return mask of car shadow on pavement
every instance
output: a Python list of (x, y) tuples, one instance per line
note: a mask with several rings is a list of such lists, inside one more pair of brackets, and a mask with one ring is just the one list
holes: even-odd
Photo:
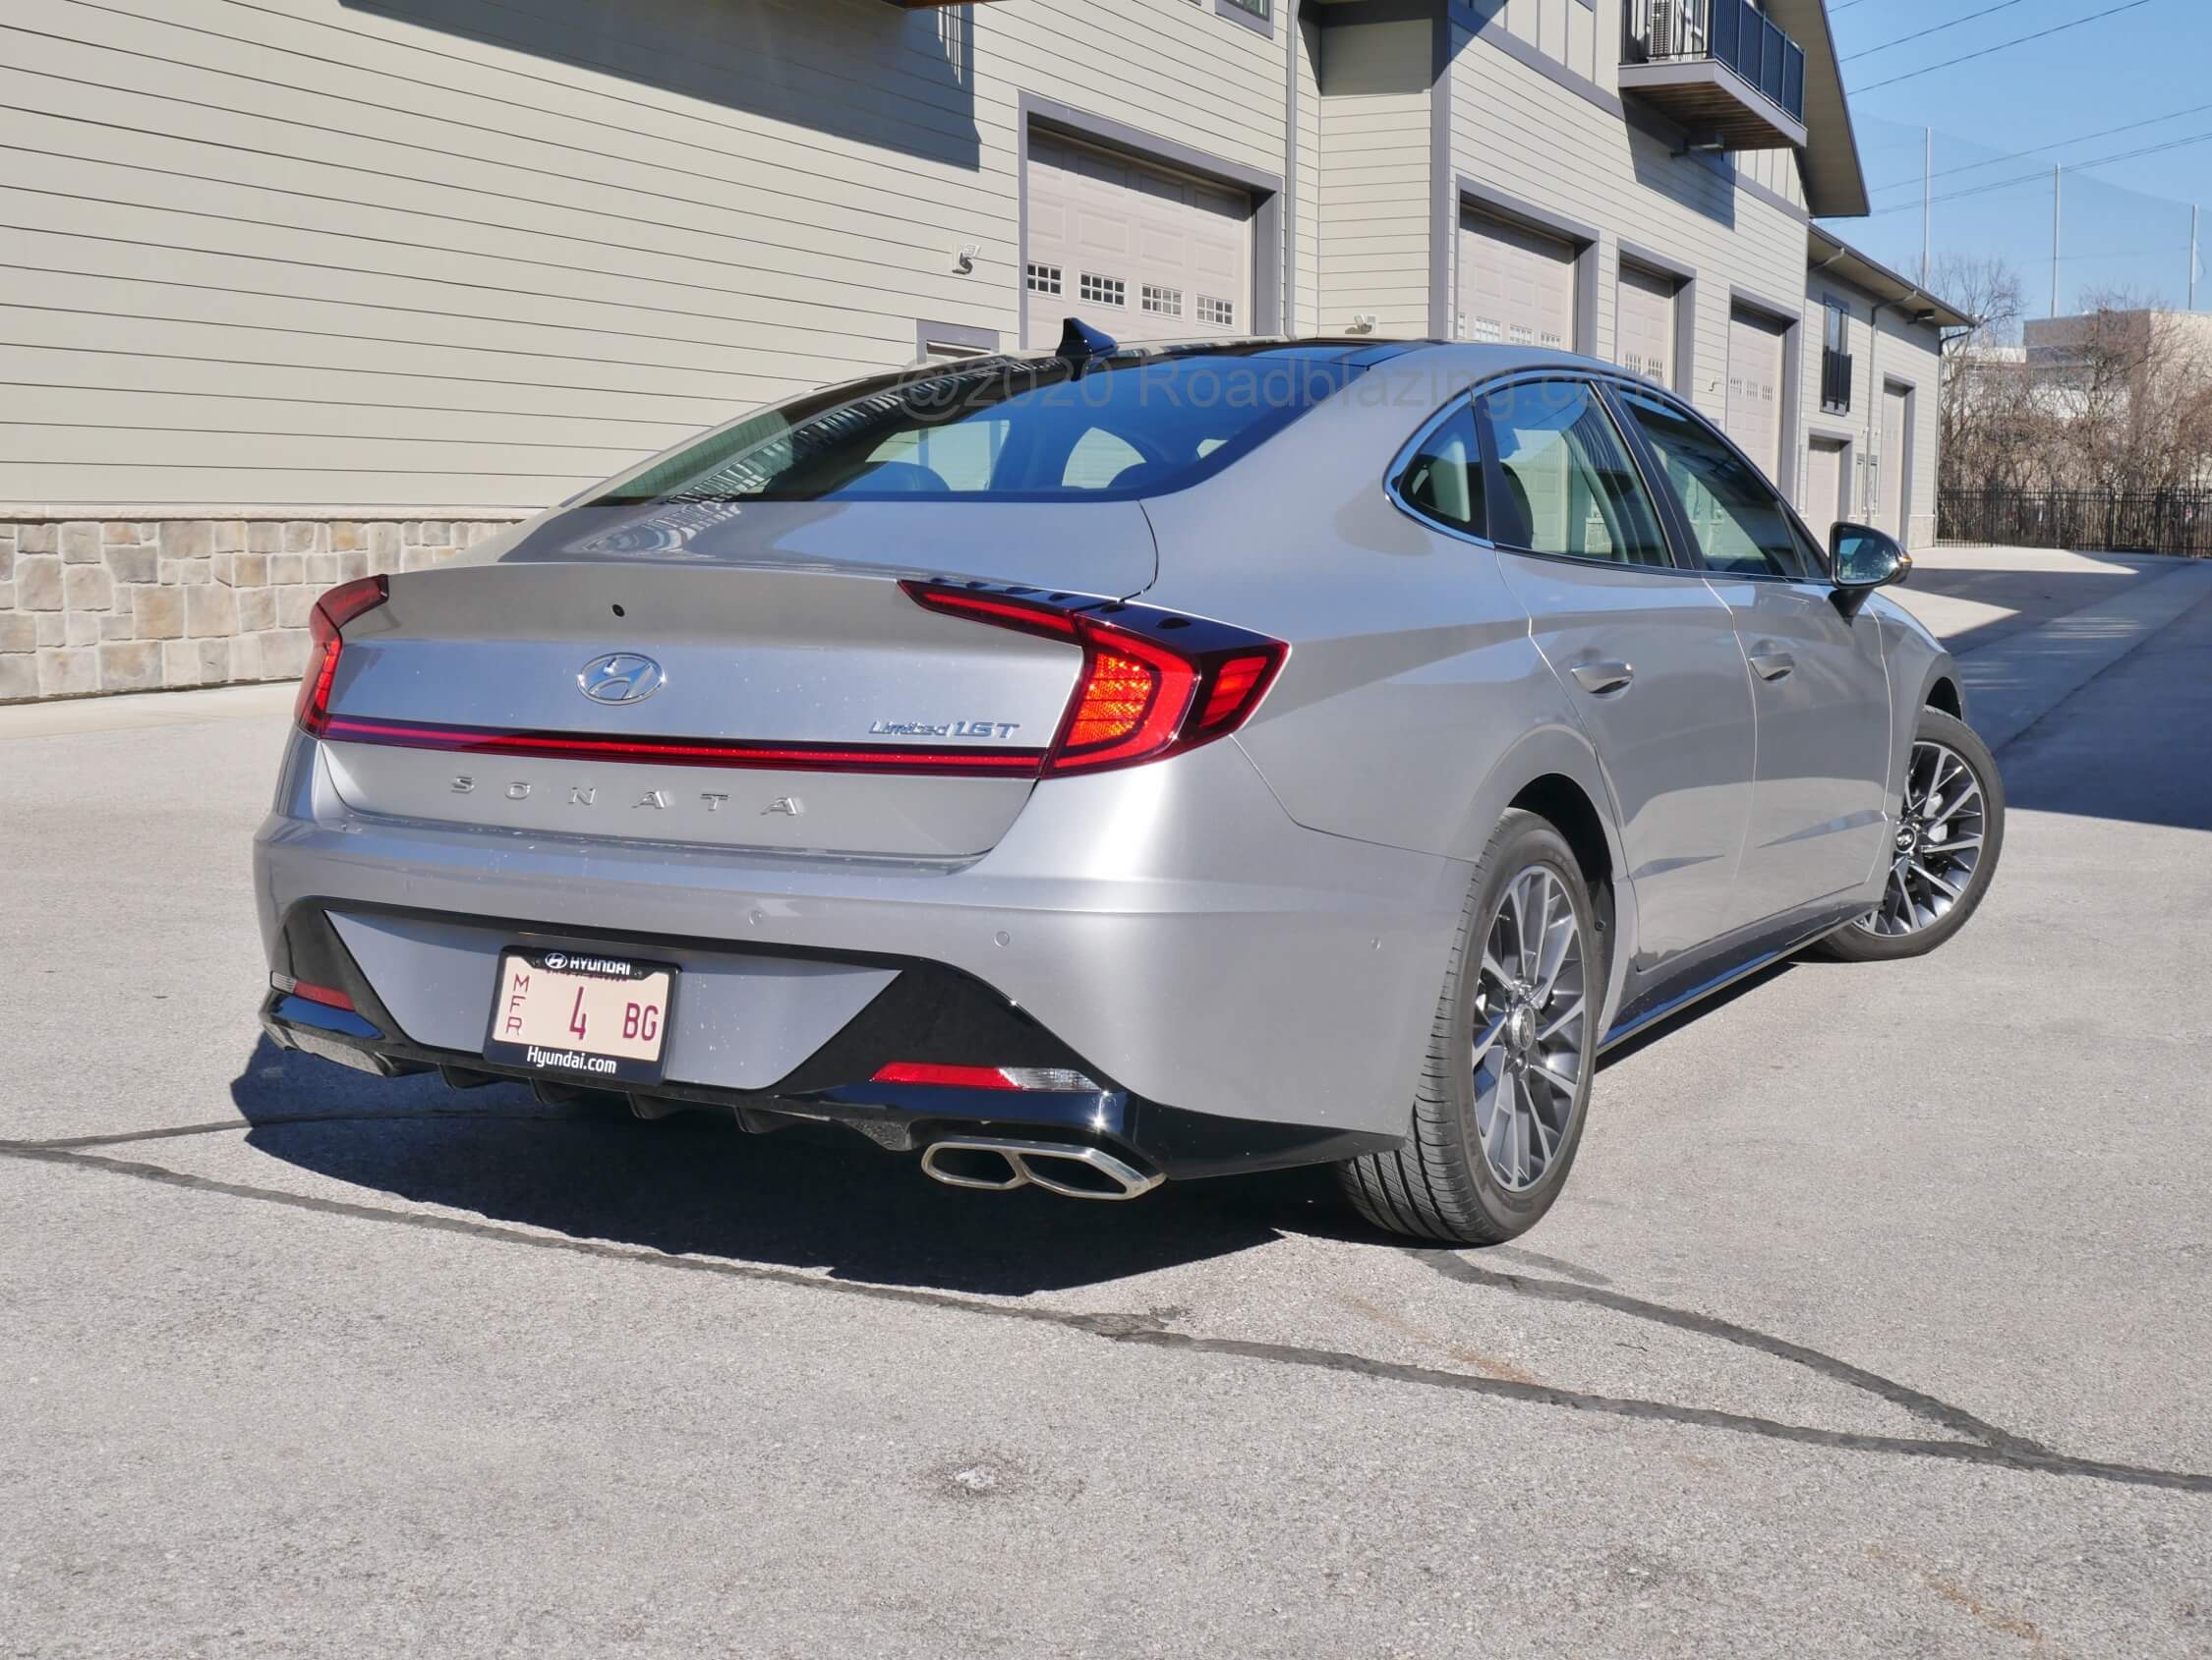
[(231, 1090), (257, 1152), (336, 1181), (516, 1226), (657, 1251), (810, 1270), (859, 1282), (1009, 1297), (1080, 1287), (1236, 1253), (1295, 1233), (1383, 1242), (1344, 1207), (1325, 1168), (1166, 1185), (1131, 1206), (1064, 1200), (1032, 1189), (1001, 1194), (958, 1190), (928, 1180), (912, 1156), (888, 1154), (852, 1132), (821, 1125), (747, 1136), (721, 1114), (691, 1114), (648, 1123), (616, 1111), (541, 1105), (519, 1085), (454, 1092), (424, 1078), (383, 1082), (384, 1101), (366, 1093), (378, 1083), (315, 1059), (279, 1050), (263, 1037)]

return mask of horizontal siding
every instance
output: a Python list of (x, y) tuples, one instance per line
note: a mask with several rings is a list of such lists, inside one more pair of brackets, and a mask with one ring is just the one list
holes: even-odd
[(1724, 172), (1696, 158), (1675, 158), (1660, 142), (1515, 60), (1502, 49), (1460, 30), (1453, 70), (1453, 154), (1457, 172), (1600, 230), (1598, 354), (1614, 357), (1618, 243), (1625, 238), (1700, 272), (1693, 399), (1716, 420), (1724, 416), (1731, 286), (1740, 286), (1792, 309), (1805, 284), (1806, 229), (1800, 220), (1737, 187)]
[(1323, 327), (1332, 331), (1350, 328), (1357, 315), (1372, 315), (1380, 335), (1425, 335), (1428, 329), (1428, 227), (1430, 193), (1430, 31), (1426, 22), (1331, 27), (1323, 37), (1319, 210), (1324, 246), (1319, 281)]
[[(11, 0), (0, 32), (0, 385), (10, 386), (0, 498), (538, 506), (748, 405), (911, 360), (918, 319), (1019, 334), (1019, 94), (1031, 91), (1241, 165), (1281, 172), (1286, 43), (1181, 0), (1045, 0), (901, 14), (875, 0), (421, 0), (364, 9), (333, 0)], [(1300, 239), (1290, 256), (1304, 322), (1319, 312), (1322, 115), (1309, 76), (1302, 102)], [(967, 243), (982, 248), (972, 274), (954, 269)]]

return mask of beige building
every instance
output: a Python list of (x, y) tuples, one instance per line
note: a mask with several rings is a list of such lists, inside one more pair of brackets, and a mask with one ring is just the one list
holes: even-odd
[[(1809, 227), (1810, 216), (1863, 214), (1866, 195), (1822, 0), (11, 0), (0, 82), (0, 700), (292, 675), (314, 593), (345, 576), (426, 563), (738, 410), (830, 380), (933, 358), (1042, 343), (1074, 313), (1125, 339), (1351, 331), (1559, 344), (1623, 363), (1693, 397), (1824, 525), (1833, 502), (1925, 539), (1934, 517), (1936, 332), (1955, 315)], [(1826, 399), (1831, 297), (1849, 310), (1842, 352), (1859, 373), (1843, 400)]]

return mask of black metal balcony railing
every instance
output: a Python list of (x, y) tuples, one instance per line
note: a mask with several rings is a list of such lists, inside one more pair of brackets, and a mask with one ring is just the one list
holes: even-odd
[(1748, 0), (1630, 0), (1625, 9), (1626, 60), (1635, 64), (1707, 59), (1727, 66), (1797, 122), (1804, 120), (1805, 52), (1789, 35)]
[(1850, 354), (1824, 347), (1822, 373), (1822, 409), (1828, 413), (1849, 413), (1852, 403), (1854, 361)]

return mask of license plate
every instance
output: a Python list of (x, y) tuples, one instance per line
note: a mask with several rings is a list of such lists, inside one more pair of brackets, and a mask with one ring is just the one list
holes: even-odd
[(585, 953), (510, 948), (500, 954), (497, 985), (484, 1052), (487, 1060), (522, 1066), (583, 1084), (623, 1085), (660, 1081), (676, 970), (672, 966)]

